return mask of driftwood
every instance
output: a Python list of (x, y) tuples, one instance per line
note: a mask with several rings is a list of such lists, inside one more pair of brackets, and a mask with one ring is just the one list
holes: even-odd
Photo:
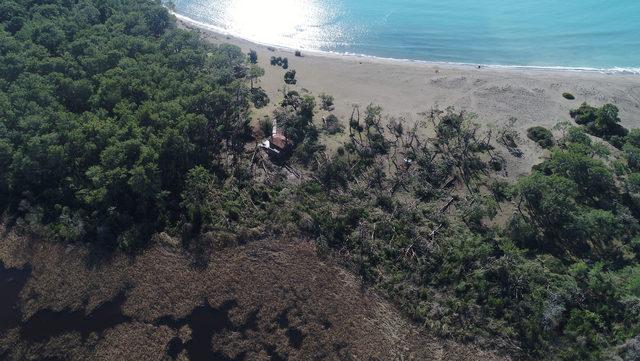
[(284, 165), (284, 168), (291, 172), (293, 174), (298, 178), (301, 178), (301, 174), (296, 170), (292, 167), (288, 165)]
[(444, 227), (444, 223), (442, 223), (435, 228), (435, 229), (430, 232), (429, 237), (433, 239), (436, 234)]
[(443, 184), (440, 188), (440, 190), (445, 189), (443, 188), (448, 188), (454, 181), (455, 183), (456, 178), (457, 177), (453, 176)]
[(439, 211), (439, 213), (442, 213), (448, 209), (455, 200), (455, 197), (451, 197), (451, 198)]
[(253, 170), (255, 163), (255, 159), (257, 154), (259, 150), (260, 149), (258, 144), (256, 144), (256, 148), (255, 146), (254, 151), (251, 160), (251, 171), (253, 174)]
[(404, 254), (405, 257), (410, 257), (408, 258), (412, 260), (416, 258), (417, 258), (417, 254), (413, 248), (415, 244), (411, 244), (410, 246), (405, 249)]
[[(438, 213), (441, 214), (444, 212), (455, 202), (456, 198), (452, 196), (450, 200), (443, 206), (440, 209)], [(438, 226), (429, 233), (429, 236), (432, 240), (438, 232), (444, 227), (445, 223), (440, 223)]]

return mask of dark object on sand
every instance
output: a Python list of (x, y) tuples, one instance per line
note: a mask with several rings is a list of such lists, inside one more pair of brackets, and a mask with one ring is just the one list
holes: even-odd
[(302, 55), (301, 51), (297, 50), (295, 52), (295, 56), (298, 57), (302, 57)]
[(570, 100), (574, 100), (575, 98), (573, 94), (565, 92), (561, 95), (566, 99)]

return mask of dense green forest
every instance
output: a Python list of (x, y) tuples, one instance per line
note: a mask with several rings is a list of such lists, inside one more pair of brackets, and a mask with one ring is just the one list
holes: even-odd
[[(177, 29), (175, 21), (159, 3), (142, 0), (4, 0), (0, 5), (0, 201), (5, 225), (49, 240), (94, 243), (135, 253), (162, 231), (174, 237), (198, 259), (217, 248), (272, 237), (316, 240), (319, 251), (340, 260), (396, 303), (417, 322), (440, 335), (473, 342), (531, 359), (564, 360), (636, 360), (640, 355), (640, 131), (623, 129), (615, 106), (592, 107), (585, 104), (571, 113), (577, 124), (562, 123), (554, 132), (533, 128), (528, 136), (549, 150), (543, 162), (513, 184), (496, 176), (506, 163), (500, 148), (518, 149), (519, 136), (507, 127), (492, 131), (480, 128), (473, 114), (450, 109), (428, 111), (415, 126), (385, 117), (379, 107), (356, 108), (342, 136), (332, 116), (322, 129), (314, 96), (287, 91), (273, 116), (295, 146), (290, 158), (274, 163), (258, 155), (256, 141), (271, 128), (266, 120), (253, 130), (251, 110), (260, 91), (253, 82), (262, 73), (237, 46), (204, 44), (195, 33)], [(345, 140), (335, 152), (326, 151), (320, 140), (324, 136)], [(323, 94), (321, 111), (332, 109)], [(435, 135), (423, 135), (424, 128), (435, 129)]]
[(2, 199), (10, 213), (33, 225), (42, 225), (49, 237), (68, 240), (99, 239), (128, 249), (157, 231), (180, 222), (186, 206), (181, 198), (187, 172), (198, 165), (204, 166), (219, 179), (228, 177), (251, 135), (245, 57), (238, 48), (230, 46), (213, 47), (204, 45), (196, 34), (177, 30), (166, 9), (146, 1), (18, 1), (3, 1), (0, 10), (3, 27), (0, 33), (0, 100), (3, 120), (0, 126), (0, 155)]

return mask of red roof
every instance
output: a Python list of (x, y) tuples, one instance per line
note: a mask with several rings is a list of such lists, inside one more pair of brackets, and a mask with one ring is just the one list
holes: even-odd
[(271, 144), (275, 147), (281, 150), (283, 150), (292, 144), (284, 135), (280, 134), (276, 134), (271, 137)]

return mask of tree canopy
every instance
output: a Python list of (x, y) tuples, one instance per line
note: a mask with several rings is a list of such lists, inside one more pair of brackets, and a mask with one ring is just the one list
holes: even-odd
[[(185, 214), (192, 213), (182, 200), (186, 177), (190, 170), (205, 167), (220, 180), (231, 175), (247, 141), (251, 139), (245, 57), (238, 47), (206, 45), (193, 33), (177, 29), (168, 12), (158, 4), (142, 0), (50, 1), (39, 3), (7, 0), (2, 2), (0, 37), (0, 192), (3, 208), (26, 222), (39, 226), (47, 236), (68, 240), (98, 239), (127, 248), (159, 230), (179, 223)], [(249, 75), (253, 81), (262, 73), (252, 70)]]

